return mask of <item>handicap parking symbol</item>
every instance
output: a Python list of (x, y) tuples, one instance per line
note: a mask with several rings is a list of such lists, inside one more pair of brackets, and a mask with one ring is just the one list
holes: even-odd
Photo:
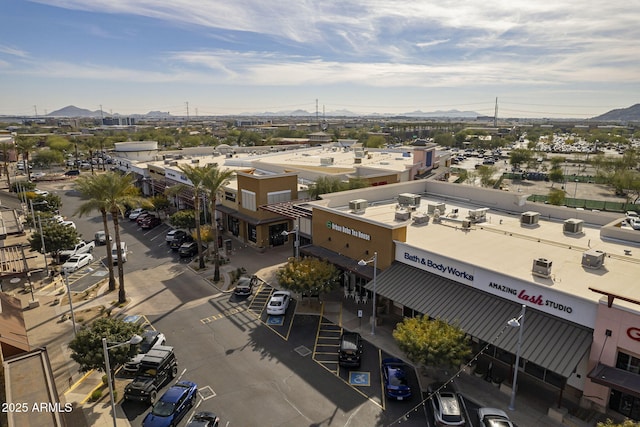
[(269, 316), (267, 317), (267, 321), (266, 323), (271, 326), (282, 326), (284, 323), (284, 316)]
[(370, 372), (351, 371), (349, 374), (349, 384), (356, 386), (370, 386)]

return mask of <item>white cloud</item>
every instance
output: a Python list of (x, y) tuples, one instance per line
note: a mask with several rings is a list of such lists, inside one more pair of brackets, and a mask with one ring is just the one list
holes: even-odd
[(13, 47), (4, 45), (0, 45), (0, 54), (4, 54), (12, 56), (14, 56), (22, 58), (26, 58), (30, 55), (26, 51)]

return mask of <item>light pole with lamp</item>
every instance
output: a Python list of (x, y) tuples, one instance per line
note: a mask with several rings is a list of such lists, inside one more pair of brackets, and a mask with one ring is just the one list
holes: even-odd
[(110, 346), (109, 346), (105, 337), (102, 338), (102, 343), (104, 355), (105, 364), (107, 379), (109, 390), (113, 421), (113, 427), (117, 427), (117, 421), (115, 404), (113, 384), (112, 384), (110, 363), (109, 360), (109, 350), (126, 345), (136, 345), (143, 341), (142, 337), (138, 335), (134, 335), (129, 341), (120, 343), (114, 343)]
[(373, 275), (373, 294), (372, 301), (373, 305), (372, 316), (371, 335), (375, 335), (376, 315), (376, 290), (377, 268), (377, 252), (374, 252), (373, 258), (369, 260), (362, 260), (358, 261), (358, 265), (363, 266), (367, 265), (368, 263), (373, 262), (373, 266), (374, 270)]
[(526, 305), (522, 303), (522, 308), (520, 316), (517, 318), (513, 318), (507, 322), (509, 326), (519, 328), (518, 334), (518, 338), (514, 372), (511, 395), (510, 403), (508, 407), (509, 410), (515, 410), (515, 403), (517, 384), (517, 379), (519, 367), (519, 363), (522, 340), (522, 336), (524, 327), (525, 313), (526, 309)]
[(299, 261), (299, 230), (297, 226), (291, 231), (286, 231), (286, 230), (281, 233), (282, 236), (287, 236), (291, 234), (295, 234), (295, 240), (294, 244), (295, 248), (295, 259)]

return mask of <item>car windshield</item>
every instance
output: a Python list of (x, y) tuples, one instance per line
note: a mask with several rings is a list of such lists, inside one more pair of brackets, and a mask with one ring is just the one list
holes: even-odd
[(153, 406), (152, 413), (157, 416), (165, 417), (173, 414), (176, 404), (171, 402), (168, 402), (160, 400)]
[(389, 377), (389, 381), (390, 385), (395, 386), (403, 386), (407, 385), (407, 381), (406, 376), (404, 372), (401, 368), (393, 367), (392, 366), (388, 368)]
[(459, 420), (460, 418), (460, 407), (457, 398), (451, 393), (442, 393), (441, 395), (442, 411), (444, 416), (443, 418), (450, 421)]
[(280, 300), (272, 300), (270, 303), (271, 306), (280, 306), (284, 303)]
[(155, 337), (146, 337), (140, 344), (140, 353), (148, 353), (149, 351), (152, 347), (153, 339)]

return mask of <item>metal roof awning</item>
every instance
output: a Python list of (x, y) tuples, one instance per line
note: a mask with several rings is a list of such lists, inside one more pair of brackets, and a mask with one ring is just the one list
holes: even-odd
[(595, 368), (587, 376), (594, 382), (623, 392), (634, 396), (640, 399), (640, 376), (639, 374), (612, 367), (601, 364), (597, 364)]
[(262, 205), (258, 208), (292, 219), (297, 219), (301, 217), (308, 218), (312, 216), (312, 209), (307, 205), (308, 200), (299, 201), (290, 201), (266, 205)]
[[(519, 315), (521, 308), (520, 304), (506, 300), (445, 278), (402, 263), (396, 262), (377, 277), (376, 293), (389, 299), (433, 318), (438, 318), (457, 325), (467, 333), (513, 354), (517, 351), (517, 332), (506, 326), (508, 320)], [(566, 378), (570, 376), (578, 364), (591, 347), (593, 330), (556, 317), (551, 316), (531, 308), (527, 310), (521, 348), (521, 357)], [(365, 288), (373, 290), (373, 283), (369, 282)]]
[(233, 217), (243, 221), (249, 224), (256, 225), (268, 224), (283, 221), (283, 218), (279, 218), (257, 219), (249, 216), (245, 214), (241, 213), (236, 210), (227, 207), (223, 205), (217, 205), (216, 210), (229, 215)]
[[(346, 271), (354, 272), (366, 279), (371, 280), (373, 277), (373, 267), (369, 265), (363, 266), (359, 265), (357, 261), (350, 258), (322, 247), (311, 245), (300, 247), (300, 253), (303, 255), (319, 258), (327, 261)], [(380, 274), (380, 270), (378, 268), (378, 274)]]

